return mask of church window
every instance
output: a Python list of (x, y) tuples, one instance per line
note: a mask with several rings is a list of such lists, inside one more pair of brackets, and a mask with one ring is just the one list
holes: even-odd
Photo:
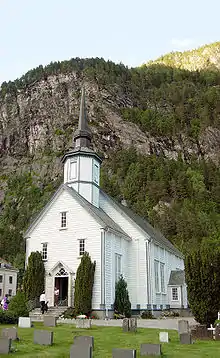
[(66, 214), (68, 213), (64, 212), (61, 212), (61, 228), (66, 228), (67, 226), (67, 215)]
[(70, 180), (76, 179), (77, 175), (77, 161), (75, 160), (71, 160), (70, 165)]
[(122, 274), (121, 261), (121, 255), (117, 254), (115, 254), (115, 281), (117, 282)]
[(159, 281), (159, 261), (155, 260), (154, 263), (154, 267), (155, 283), (155, 289), (157, 293), (160, 292)]
[(98, 181), (99, 177), (99, 172), (98, 165), (96, 164), (94, 164), (94, 182), (98, 184), (99, 180)]
[(42, 246), (42, 258), (45, 262), (46, 261), (48, 257), (47, 252), (47, 243), (43, 243)]
[(164, 293), (165, 293), (165, 265), (164, 263), (160, 263), (160, 276), (161, 292)]
[(9, 284), (12, 284), (13, 282), (13, 277), (11, 276), (9, 276)]
[(172, 300), (174, 301), (178, 301), (178, 288), (176, 287), (172, 287)]
[(79, 256), (80, 256), (84, 255), (85, 251), (85, 239), (80, 239), (79, 242)]

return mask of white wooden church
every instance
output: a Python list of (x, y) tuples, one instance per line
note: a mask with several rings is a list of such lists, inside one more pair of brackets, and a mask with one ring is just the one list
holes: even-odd
[(50, 306), (54, 306), (54, 291), (55, 287), (59, 289), (60, 295), (59, 299), (65, 306), (73, 306), (74, 296), (74, 284), (78, 265), (84, 252), (88, 252), (96, 265), (92, 306), (95, 313), (102, 317), (106, 315), (112, 316), (115, 291), (115, 283), (122, 274), (127, 283), (133, 313), (148, 309), (158, 310), (168, 308), (187, 308), (187, 297), (184, 273), (184, 264), (183, 255), (159, 232), (145, 220), (134, 213), (125, 205), (116, 201), (100, 189), (100, 168), (102, 160), (91, 148), (92, 135), (87, 122), (85, 96), (84, 89), (82, 92), (78, 129), (74, 132), (74, 149), (66, 153), (62, 159), (64, 166), (64, 182), (32, 223), (25, 234), (26, 244), (26, 263), (31, 252), (41, 250), (46, 269), (45, 286), (46, 297)]

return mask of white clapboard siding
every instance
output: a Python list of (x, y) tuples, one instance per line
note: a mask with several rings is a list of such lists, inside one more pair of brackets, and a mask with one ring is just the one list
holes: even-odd
[[(184, 263), (183, 259), (177, 256), (163, 248), (153, 243), (151, 243), (151, 248), (152, 246), (151, 253), (152, 253), (151, 258), (151, 263), (152, 271), (151, 269), (152, 274), (151, 278), (152, 282), (152, 302), (153, 304), (157, 304), (157, 306), (170, 304), (170, 293), (168, 287), (169, 280), (171, 271), (174, 270), (179, 269), (184, 270)], [(156, 293), (155, 290), (155, 279), (154, 264), (154, 260), (157, 260), (165, 264), (165, 294), (163, 293)]]
[(131, 303), (133, 309), (135, 309), (137, 304), (140, 304), (141, 306), (146, 308), (147, 302), (147, 284), (146, 261), (145, 240), (147, 239), (147, 235), (143, 235), (141, 231), (128, 219), (123, 215), (108, 201), (106, 201), (104, 196), (100, 192), (100, 206), (125, 232), (131, 237), (132, 241), (129, 242), (122, 238), (122, 242), (126, 242), (126, 249), (124, 259), (123, 261), (127, 271), (127, 280), (129, 295)]
[[(167, 305), (170, 301), (168, 293), (168, 284), (170, 276), (170, 271), (178, 269), (184, 269), (184, 262), (182, 258), (178, 257), (162, 246), (161, 247), (148, 240), (151, 238), (140, 229), (124, 214), (113, 205), (110, 201), (105, 199), (105, 197), (101, 192), (100, 197), (100, 206), (131, 238), (133, 240), (129, 242), (122, 238), (122, 242), (126, 242), (126, 249), (123, 262), (126, 263), (128, 289), (132, 307), (135, 310), (137, 303), (143, 309), (147, 307), (147, 304), (153, 304), (158, 306), (163, 305)], [(155, 259), (165, 264), (164, 281), (165, 279), (165, 293), (156, 294), (155, 289), (155, 284), (154, 261)], [(146, 242), (149, 242), (150, 251), (149, 264), (149, 301), (148, 303), (147, 290), (147, 281)], [(112, 245), (112, 252), (114, 255), (114, 248)], [(114, 265), (114, 258), (111, 263)]]
[[(27, 249), (27, 258), (32, 251), (41, 251), (43, 242), (48, 242), (48, 259), (45, 263), (46, 272), (49, 272), (60, 260), (75, 273), (76, 273), (80, 261), (79, 252), (79, 239), (85, 239), (85, 249), (90, 255), (92, 260), (96, 262), (95, 277), (93, 295), (93, 308), (98, 309), (100, 304), (101, 290), (100, 286), (101, 266), (101, 227), (96, 221), (67, 191), (62, 190), (47, 212), (43, 216), (37, 225), (29, 235)], [(60, 212), (65, 211), (67, 212), (67, 229), (60, 229), (61, 223)]]

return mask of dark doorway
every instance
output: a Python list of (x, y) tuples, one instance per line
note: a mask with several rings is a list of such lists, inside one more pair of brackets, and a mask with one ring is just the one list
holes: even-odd
[(55, 286), (58, 290), (59, 288), (59, 301), (58, 305), (68, 306), (68, 277), (56, 277), (55, 280)]

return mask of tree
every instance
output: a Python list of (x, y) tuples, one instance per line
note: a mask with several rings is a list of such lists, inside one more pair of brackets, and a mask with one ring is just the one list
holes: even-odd
[(41, 253), (37, 251), (38, 252), (32, 252), (28, 259), (28, 265), (26, 270), (24, 276), (23, 286), (26, 299), (31, 300), (38, 298), (39, 298), (40, 295), (44, 290), (45, 268)]
[(19, 291), (17, 291), (17, 293), (10, 301), (8, 309), (9, 309), (9, 313), (10, 313), (16, 317), (24, 317), (28, 316), (27, 299), (26, 301), (25, 295), (23, 292)]
[(189, 304), (195, 318), (199, 323), (209, 325), (214, 323), (217, 318), (217, 314), (220, 308), (220, 253), (219, 238), (218, 242), (209, 240), (201, 245), (200, 249), (194, 251), (187, 255), (185, 262), (186, 279), (188, 290), (188, 298)]
[(127, 288), (127, 284), (123, 277), (121, 276), (116, 284), (115, 289), (115, 295), (114, 310), (118, 313), (123, 315), (128, 318), (131, 317), (131, 304), (129, 298), (129, 294)]
[(81, 262), (77, 270), (75, 284), (74, 303), (75, 313), (77, 314), (81, 314), (90, 315), (92, 308), (92, 297), (94, 280), (95, 268), (96, 264), (92, 262), (90, 257), (88, 253), (85, 253), (82, 257)]

